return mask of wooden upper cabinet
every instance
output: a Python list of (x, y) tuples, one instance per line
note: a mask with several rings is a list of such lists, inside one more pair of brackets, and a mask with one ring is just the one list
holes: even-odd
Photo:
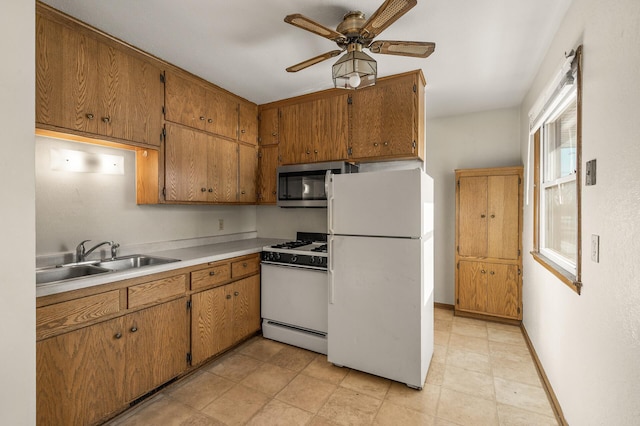
[(279, 164), (278, 153), (278, 145), (269, 145), (267, 146), (261, 146), (259, 150), (258, 167), (258, 183), (259, 187), (258, 194), (258, 202), (261, 204), (276, 204), (277, 192), (277, 168)]
[(257, 147), (250, 146), (239, 144), (239, 175), (238, 202), (255, 203), (257, 200), (257, 184), (256, 186), (258, 163), (258, 151)]
[(162, 110), (164, 102), (164, 90), (161, 78), (162, 70), (151, 62), (144, 60), (112, 42), (99, 40), (98, 36), (59, 23), (37, 13), (36, 18), (36, 123), (41, 127), (92, 137), (99, 136), (118, 141), (126, 141), (155, 146), (159, 146), (163, 123)]
[(400, 159), (423, 158), (424, 134), (424, 83), (419, 72), (379, 80), (374, 86), (353, 92), (350, 118), (351, 134), (350, 144), (351, 152), (350, 159), (356, 161), (382, 159)]
[(208, 173), (208, 193), (207, 201), (213, 203), (228, 203), (237, 201), (238, 189), (238, 177), (239, 173), (238, 168), (238, 143), (213, 136), (206, 135), (208, 165), (207, 169)]
[(258, 145), (258, 109), (257, 105), (246, 101), (241, 101), (239, 104), (239, 117), (238, 140), (244, 142), (254, 145)]
[(167, 123), (166, 127), (167, 131), (165, 146), (165, 200), (170, 201), (201, 202), (206, 202), (209, 188), (208, 184), (207, 163), (208, 157), (207, 136), (203, 133), (179, 126)]
[(504, 176), (472, 176), (459, 178), (459, 222), (458, 249), (460, 256), (486, 257), (516, 260), (519, 256), (519, 216), (518, 212), (519, 182), (518, 174)]
[(181, 73), (167, 70), (165, 74), (165, 120), (182, 124), (196, 129), (205, 130), (206, 116), (206, 93), (205, 88), (201, 85), (194, 83)]
[(285, 106), (280, 107), (279, 134), (280, 157), (283, 164), (292, 164), (339, 160), (347, 159), (348, 123), (348, 94), (333, 95)]
[(206, 108), (205, 112), (206, 116), (205, 130), (211, 133), (233, 139), (237, 139), (238, 131), (238, 99), (221, 90), (210, 87), (206, 87)]
[(266, 108), (261, 110), (259, 114), (259, 145), (271, 145), (279, 143), (279, 111), (278, 107), (274, 107), (270, 108)]

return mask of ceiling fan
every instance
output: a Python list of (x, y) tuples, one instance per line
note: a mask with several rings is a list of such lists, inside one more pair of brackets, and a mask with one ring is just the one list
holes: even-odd
[(285, 22), (336, 42), (340, 50), (333, 50), (309, 59), (287, 68), (287, 72), (296, 72), (323, 61), (337, 56), (346, 50), (347, 54), (340, 58), (333, 67), (333, 76), (335, 87), (354, 89), (369, 86), (375, 84), (377, 65), (374, 59), (362, 52), (363, 48), (367, 48), (373, 53), (387, 54), (414, 57), (427, 58), (435, 49), (435, 43), (431, 42), (372, 40), (417, 4), (417, 0), (386, 0), (367, 21), (361, 11), (351, 11), (344, 15), (343, 20), (334, 31), (300, 14), (293, 14), (285, 17)]

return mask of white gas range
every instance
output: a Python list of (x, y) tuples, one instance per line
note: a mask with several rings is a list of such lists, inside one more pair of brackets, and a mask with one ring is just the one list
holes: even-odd
[(328, 318), (327, 306), (328, 294), (327, 267), (327, 251), (326, 234), (306, 233), (298, 232), (296, 241), (264, 247), (262, 252), (261, 275), (262, 286), (261, 291), (261, 311), (263, 319), (262, 329), (264, 337), (325, 354), (327, 353), (327, 340)]

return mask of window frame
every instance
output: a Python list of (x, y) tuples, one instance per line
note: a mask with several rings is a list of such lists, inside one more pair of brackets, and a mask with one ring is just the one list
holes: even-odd
[[(544, 189), (542, 182), (542, 155), (541, 151), (542, 145), (541, 135), (544, 124), (553, 116), (553, 112), (549, 113), (536, 130), (533, 137), (534, 161), (534, 195), (533, 200), (534, 206), (534, 222), (533, 249), (531, 253), (534, 259), (558, 278), (562, 282), (578, 294), (581, 294), (582, 285), (581, 278), (582, 243), (581, 228), (582, 149), (582, 69), (581, 65), (582, 51), (582, 46), (578, 46), (571, 68), (575, 70), (575, 89), (563, 94), (563, 98), (558, 106), (565, 104), (565, 100), (573, 98), (568, 95), (575, 90), (577, 123), (576, 136), (576, 170), (575, 175), (576, 189), (577, 221), (576, 226), (577, 236), (576, 259), (575, 270), (562, 261), (561, 257), (555, 257), (547, 250), (541, 247), (541, 230), (545, 225), (543, 216), (545, 207), (541, 198), (541, 193)], [(554, 98), (549, 100), (553, 102)]]

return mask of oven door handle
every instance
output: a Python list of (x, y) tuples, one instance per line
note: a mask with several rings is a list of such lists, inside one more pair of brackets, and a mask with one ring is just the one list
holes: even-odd
[(333, 244), (334, 240), (333, 236), (329, 236), (328, 245), (329, 243), (328, 250), (328, 263), (327, 267), (328, 279), (328, 299), (329, 304), (334, 304), (335, 298), (334, 276), (333, 263)]

